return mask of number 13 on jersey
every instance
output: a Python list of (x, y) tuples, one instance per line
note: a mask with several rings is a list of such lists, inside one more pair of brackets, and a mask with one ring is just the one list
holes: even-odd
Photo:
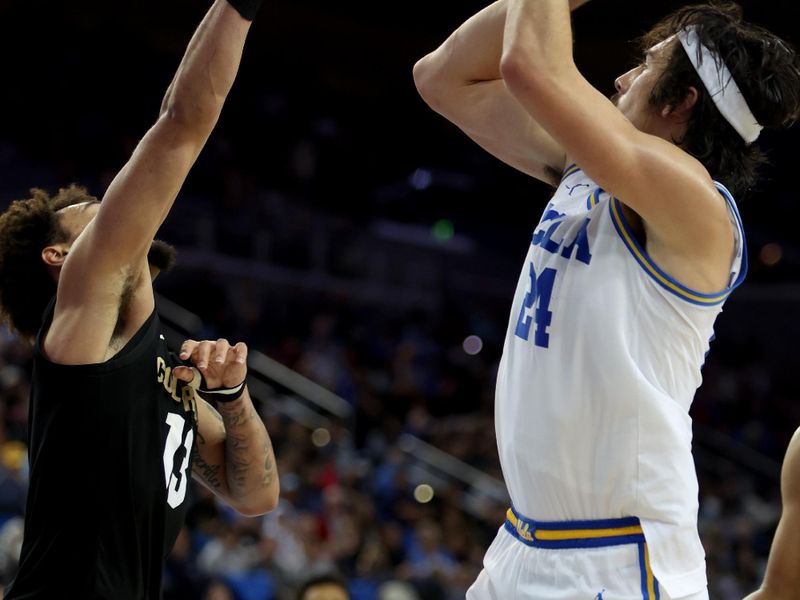
[(535, 324), (534, 345), (545, 348), (549, 347), (549, 334), (547, 330), (552, 321), (552, 313), (549, 309), (553, 286), (557, 273), (556, 269), (546, 268), (537, 276), (533, 263), (529, 263), (530, 287), (525, 297), (520, 312), (515, 331), (515, 335), (527, 341), (529, 339), (531, 327)]

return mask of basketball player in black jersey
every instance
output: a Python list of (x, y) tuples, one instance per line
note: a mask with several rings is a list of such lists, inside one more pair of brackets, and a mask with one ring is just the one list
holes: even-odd
[[(247, 347), (222, 340), (184, 343), (178, 357), (171, 355), (159, 331), (151, 280), (170, 256), (152, 239), (172, 205), (189, 170), (212, 131), (237, 72), (245, 39), (260, 0), (216, 0), (194, 35), (164, 99), (159, 117), (99, 202), (75, 186), (60, 192), (54, 199), (35, 189), (33, 199), (15, 202), (0, 218), (0, 304), (5, 320), (22, 335), (35, 341), (29, 436), (31, 477), (20, 569), (5, 598), (134, 600), (160, 598), (163, 563), (185, 517), (188, 471), (245, 516), (266, 513), (277, 503), (278, 482), (270, 440), (244, 385)], [(218, 413), (205, 400), (217, 400)], [(197, 372), (180, 362), (191, 361)]]

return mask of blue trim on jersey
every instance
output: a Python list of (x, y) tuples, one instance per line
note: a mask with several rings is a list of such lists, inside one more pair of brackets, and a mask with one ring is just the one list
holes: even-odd
[(550, 531), (608, 529), (636, 526), (640, 525), (640, 520), (636, 517), (628, 517), (612, 519), (582, 520), (556, 521), (536, 521), (528, 518), (522, 515), (512, 507), (512, 510), (516, 518), (523, 523), (528, 524), (531, 529), (542, 529)]
[(647, 588), (647, 574), (645, 558), (644, 544), (640, 543), (638, 546), (641, 586), (642, 596), (644, 600), (650, 600)]
[(664, 272), (649, 256), (636, 239), (622, 211), (620, 201), (612, 197), (609, 203), (609, 209), (614, 226), (626, 246), (639, 264), (651, 278), (663, 288), (686, 301), (700, 306), (712, 306), (722, 303), (734, 289), (740, 285), (744, 278), (747, 270), (746, 245), (741, 219), (730, 194), (721, 184), (716, 184), (720, 192), (731, 207), (736, 219), (742, 246), (742, 259), (740, 272), (736, 280), (724, 290), (715, 294), (704, 294), (685, 286)]
[(504, 525), (505, 529), (520, 542), (528, 546), (546, 549), (574, 549), (607, 547), (631, 544), (639, 544), (643, 539), (643, 534), (635, 534), (624, 536), (615, 536), (596, 538), (587, 538), (556, 540), (526, 540), (520, 537), (515, 528), (508, 520)]
[(642, 596), (644, 600), (660, 600), (660, 593), (658, 581), (655, 577), (652, 571), (649, 560), (649, 555), (646, 542), (638, 544)]
[(556, 549), (593, 548), (644, 543), (644, 538), (639, 520), (635, 517), (612, 519), (547, 522), (535, 521), (521, 515), (512, 507), (508, 512), (504, 527), (515, 538), (526, 545), (539, 548)]
[(587, 210), (591, 210), (599, 204), (599, 198), (603, 191), (599, 186), (596, 190), (587, 196)]
[(748, 257), (745, 233), (741, 217), (732, 195), (724, 185), (715, 181), (715, 185), (728, 203), (736, 219), (742, 244), (742, 259), (740, 272), (736, 280), (730, 286), (731, 291), (739, 286), (744, 280), (747, 274), (748, 268)]
[(566, 178), (575, 173), (576, 173), (582, 170), (576, 165), (578, 164), (573, 163), (564, 170), (562, 177), (560, 181), (563, 182)]

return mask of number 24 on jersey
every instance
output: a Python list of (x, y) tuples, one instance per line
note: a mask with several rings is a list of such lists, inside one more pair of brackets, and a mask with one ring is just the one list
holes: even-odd
[(556, 269), (546, 268), (537, 276), (533, 263), (529, 262), (529, 290), (525, 296), (515, 328), (515, 335), (524, 340), (528, 341), (533, 327), (534, 337), (533, 341), (536, 346), (547, 348), (549, 344), (549, 334), (548, 329), (552, 320), (552, 313), (549, 309), (553, 287), (557, 273)]

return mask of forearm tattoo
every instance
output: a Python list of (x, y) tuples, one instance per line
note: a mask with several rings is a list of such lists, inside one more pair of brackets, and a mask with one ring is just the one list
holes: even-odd
[(199, 477), (214, 491), (218, 491), (222, 489), (222, 482), (220, 478), (220, 471), (223, 465), (214, 465), (207, 463), (199, 452), (196, 452), (193, 463), (193, 472)]
[(275, 464), (272, 446), (264, 425), (248, 397), (239, 402), (218, 406), (224, 422), (226, 431), (226, 458), (227, 482), (232, 495), (242, 496), (252, 492), (257, 488), (270, 486), (275, 479)]

